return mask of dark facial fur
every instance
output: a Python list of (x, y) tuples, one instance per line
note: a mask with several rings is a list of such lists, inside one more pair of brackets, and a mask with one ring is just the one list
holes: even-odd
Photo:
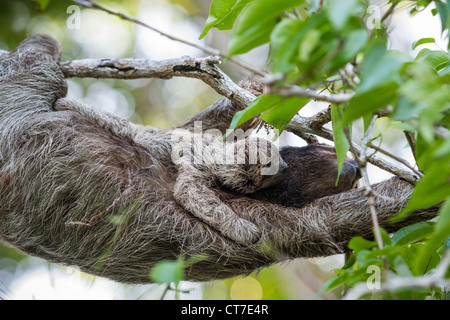
[(264, 200), (286, 206), (299, 207), (299, 208), (320, 198), (352, 189), (356, 186), (357, 182), (361, 177), (359, 169), (355, 161), (347, 161), (344, 162), (337, 186), (338, 168), (336, 154), (334, 147), (323, 144), (312, 144), (304, 147), (293, 147), (289, 146), (281, 148), (280, 154), (283, 159), (288, 165), (286, 173), (283, 180), (278, 184), (258, 191), (249, 196), (255, 199)]

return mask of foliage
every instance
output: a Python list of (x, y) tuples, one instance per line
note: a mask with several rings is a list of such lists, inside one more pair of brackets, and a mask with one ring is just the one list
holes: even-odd
[[(228, 48), (228, 57), (248, 52), (264, 44), (269, 44), (270, 48), (268, 59), (275, 81), (271, 88), (291, 88), (296, 86), (327, 90), (332, 94), (343, 92), (354, 94), (347, 103), (331, 106), (333, 130), (340, 166), (349, 148), (348, 142), (343, 132), (344, 127), (351, 129), (353, 123), (362, 118), (366, 126), (373, 115), (383, 111), (383, 116), (387, 114), (391, 125), (414, 134), (416, 141), (415, 152), (418, 168), (424, 175), (416, 186), (410, 202), (396, 219), (400, 219), (413, 211), (442, 203), (437, 223), (420, 223), (401, 229), (390, 238), (384, 230), (384, 248), (378, 248), (376, 243), (356, 237), (348, 244), (354, 253), (342, 269), (336, 270), (337, 276), (329, 281), (320, 293), (344, 284), (348, 288), (368, 279), (367, 266), (377, 266), (383, 271), (383, 278), (394, 276), (418, 276), (432, 273), (448, 246), (450, 233), (450, 139), (449, 135), (450, 113), (450, 81), (449, 47), (445, 50), (435, 45), (434, 49), (424, 48), (413, 57), (387, 48), (388, 35), (384, 22), (388, 16), (372, 17), (366, 1), (352, 0), (324, 0), (272, 1), (268, 0), (236, 1), (213, 0), (209, 17), (201, 37), (214, 27), (220, 30), (233, 29)], [(284, 96), (271, 93), (260, 96), (248, 108), (238, 113), (231, 124), (232, 129), (256, 115), (281, 131), (291, 119), (310, 100), (305, 97)], [(390, 0), (387, 8), (407, 6), (410, 15), (419, 14), (424, 8), (434, 5), (433, 15), (442, 22), (442, 32), (447, 35), (450, 24), (450, 4), (444, 0), (424, 1)], [(439, 289), (424, 288), (419, 290), (407, 289), (400, 292), (376, 296), (382, 298), (424, 299), (428, 297), (441, 298), (444, 293)], [(425, 44), (435, 44), (435, 39), (429, 37), (415, 40), (411, 49), (421, 48)]]

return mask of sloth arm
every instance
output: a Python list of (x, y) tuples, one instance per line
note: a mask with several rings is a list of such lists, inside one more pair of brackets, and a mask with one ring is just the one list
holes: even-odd
[(186, 210), (218, 231), (227, 237), (242, 244), (251, 244), (257, 242), (261, 235), (259, 228), (251, 222), (241, 218), (224, 202), (217, 196), (215, 191), (211, 187), (211, 174), (203, 172), (196, 168), (188, 161), (181, 160), (178, 166), (179, 170), (174, 189), (174, 197), (176, 202)]

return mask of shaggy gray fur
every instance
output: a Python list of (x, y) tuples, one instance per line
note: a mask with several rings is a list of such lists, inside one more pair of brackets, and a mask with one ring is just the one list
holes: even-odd
[[(166, 130), (140, 127), (101, 113), (104, 124), (98, 123), (98, 117), (90, 117), (69, 109), (72, 101), (65, 100), (67, 86), (56, 62), (59, 58), (59, 47), (52, 38), (44, 36), (32, 36), (0, 64), (0, 240), (29, 254), (60, 264), (78, 266), (81, 270), (126, 283), (148, 283), (150, 269), (159, 261), (176, 259), (180, 254), (188, 258), (205, 252), (208, 257), (186, 269), (186, 279), (198, 281), (224, 278), (249, 273), (258, 268), (296, 257), (315, 257), (345, 252), (350, 238), (354, 236), (372, 237), (370, 211), (363, 190), (358, 189), (322, 198), (302, 208), (290, 208), (216, 189), (217, 194), (241, 218), (251, 222), (261, 230), (260, 240), (255, 244), (243, 245), (226, 237), (179, 206), (173, 197), (178, 171), (170, 156), (170, 139)], [(401, 199), (397, 204), (378, 197), (376, 203), (381, 226), (393, 230), (410, 223), (429, 219), (435, 216), (437, 208), (414, 213), (406, 220), (394, 226), (388, 224), (387, 220), (404, 206), (413, 188), (401, 179), (394, 178), (373, 186), (378, 194)], [(226, 100), (221, 100), (192, 119), (203, 120), (209, 127), (225, 131), (234, 113), (241, 108)], [(105, 210), (109, 211), (97, 219), (89, 227), (70, 224), (75, 221), (87, 222)], [(103, 129), (109, 126), (121, 129), (121, 135)], [(188, 122), (185, 127), (189, 129), (193, 122)]]

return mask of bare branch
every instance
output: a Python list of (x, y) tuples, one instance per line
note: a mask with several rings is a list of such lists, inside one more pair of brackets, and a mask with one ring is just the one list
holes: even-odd
[(291, 97), (307, 97), (313, 99), (317, 101), (323, 101), (336, 104), (341, 104), (349, 101), (353, 95), (351, 94), (334, 94), (326, 95), (318, 93), (316, 91), (309, 88), (304, 88), (296, 86), (291, 86), (287, 87), (272, 87), (270, 93), (277, 94), (282, 96)]
[[(210, 47), (200, 45), (183, 39), (169, 34), (151, 26), (137, 19), (128, 16), (122, 13), (113, 11), (97, 4), (89, 0), (71, 0), (74, 2), (88, 8), (99, 10), (118, 17), (122, 19), (136, 24), (146, 28), (155, 32), (171, 40), (182, 43), (200, 50), (209, 55), (218, 56), (223, 59), (227, 56), (223, 54), (218, 50)], [(229, 58), (228, 60), (245, 69), (255, 74), (260, 76), (264, 76), (266, 74), (264, 72), (256, 68), (252, 67), (233, 58)]]
[(377, 146), (372, 143), (369, 143), (368, 146), (373, 149), (378, 151), (403, 164), (404, 165), (412, 171), (419, 177), (423, 177), (424, 176), (422, 172), (419, 171), (409, 164), (406, 160), (399, 157), (384, 149)]
[(198, 49), (210, 55), (220, 55), (220, 52), (216, 49), (204, 46), (199, 45), (166, 33), (143, 22), (134, 18), (128, 16), (122, 13), (113, 11), (109, 9), (99, 5), (89, 0), (71, 0), (80, 5), (88, 8), (100, 10), (112, 15), (116, 16), (122, 19), (136, 24), (142, 26), (155, 32), (171, 40), (185, 44)]
[(61, 69), (66, 77), (81, 77), (104, 78), (128, 79), (151, 78), (169, 79), (175, 77), (185, 77), (198, 79), (203, 81), (221, 95), (233, 101), (246, 106), (252, 102), (256, 97), (251, 93), (236, 84), (224, 73), (216, 65), (221, 63), (218, 57), (193, 58), (185, 56), (180, 58), (163, 60), (135, 59), (88, 59), (68, 61), (60, 64)]
[[(311, 117), (303, 117), (297, 114), (286, 127), (286, 130), (295, 134), (301, 137), (303, 133), (313, 134), (321, 137), (331, 141), (334, 141), (332, 132), (325, 128), (314, 128), (314, 124), (316, 123), (318, 115)], [(373, 154), (366, 160), (370, 163), (413, 184), (417, 183), (418, 177), (413, 174), (409, 171), (404, 170), (392, 163), (376, 155), (377, 154)], [(354, 150), (359, 156), (363, 148), (353, 142), (352, 143)]]
[[(247, 106), (257, 97), (239, 86), (216, 66), (221, 63), (218, 57), (193, 58), (185, 56), (180, 58), (161, 60), (137, 59), (86, 59), (61, 62), (60, 67), (66, 77), (80, 77), (127, 79), (152, 78), (169, 79), (175, 77), (185, 77), (199, 79), (208, 85), (221, 95), (243, 106)], [(317, 141), (314, 136), (318, 136), (334, 142), (332, 132), (322, 126), (330, 121), (330, 113), (328, 108), (311, 117), (304, 117), (296, 115), (287, 126), (286, 130), (295, 134), (305, 139), (311, 143)], [(378, 167), (411, 183), (415, 184), (419, 180), (417, 176), (374, 154), (369, 157), (367, 161)], [(309, 89), (298, 88), (298, 92), (304, 96), (323, 101), (334, 103), (351, 98), (350, 94), (342, 95), (342, 94), (326, 96)], [(10, 52), (0, 50), (0, 61)], [(357, 153), (361, 153), (361, 147), (353, 143), (354, 148)]]

